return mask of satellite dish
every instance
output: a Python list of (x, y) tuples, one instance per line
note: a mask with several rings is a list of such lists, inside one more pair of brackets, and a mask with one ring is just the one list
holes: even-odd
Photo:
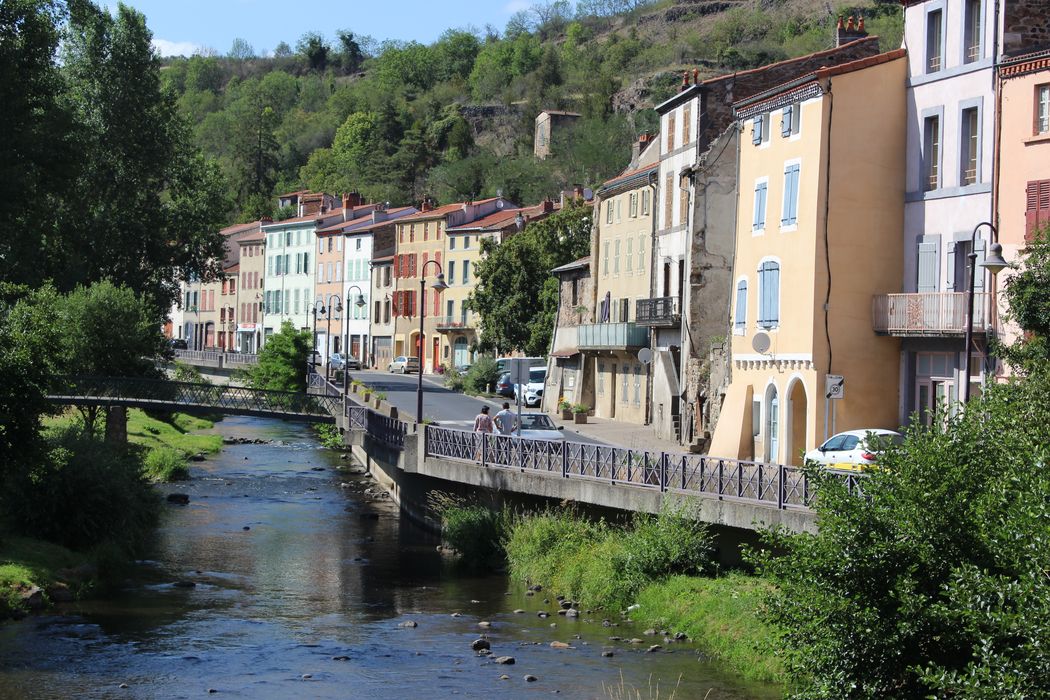
[(771, 341), (768, 334), (760, 331), (755, 334), (752, 340), (752, 346), (755, 351), (760, 354), (766, 353), (769, 349), (771, 345)]
[(638, 360), (643, 364), (649, 364), (652, 359), (652, 351), (648, 348), (643, 348), (639, 350), (637, 356)]

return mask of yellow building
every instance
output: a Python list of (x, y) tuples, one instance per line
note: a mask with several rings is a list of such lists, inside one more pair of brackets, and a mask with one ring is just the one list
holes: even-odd
[[(903, 49), (816, 71), (734, 104), (737, 120), (742, 130), (739, 160), (739, 199), (730, 322), (731, 378), (710, 450), (712, 455), (799, 465), (800, 454), (820, 444), (831, 432), (868, 428), (895, 428), (898, 424), (899, 339), (877, 336), (872, 327), (872, 297), (899, 289), (903, 265), (903, 222), (907, 64)], [(828, 375), (843, 377), (843, 398), (827, 398)]]

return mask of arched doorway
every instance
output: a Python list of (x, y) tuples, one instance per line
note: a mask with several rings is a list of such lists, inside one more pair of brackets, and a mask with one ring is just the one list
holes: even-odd
[(778, 459), (780, 443), (780, 414), (778, 393), (775, 384), (770, 384), (767, 388), (765, 398), (765, 447), (762, 461), (773, 462)]
[(469, 363), (468, 347), (468, 343), (465, 337), (460, 336), (454, 340), (453, 363), (453, 367), (459, 367)]
[(808, 402), (803, 381), (796, 377), (790, 384), (787, 393), (788, 399), (785, 462), (790, 465), (802, 465), (802, 454), (806, 451), (807, 421)]

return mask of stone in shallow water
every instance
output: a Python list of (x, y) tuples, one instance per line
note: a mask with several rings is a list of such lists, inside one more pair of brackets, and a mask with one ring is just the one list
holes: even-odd
[(491, 645), (489, 641), (483, 638), (479, 638), (474, 640), (471, 644), (471, 648), (475, 651), (486, 650), (490, 649)]
[(534, 682), (538, 680), (539, 679), (535, 676), (530, 674), (528, 674), (524, 676), (524, 680), (527, 682)]
[(399, 623), (398, 627), (403, 628), (414, 628), (418, 627), (418, 623), (412, 620), (409, 620)]
[(495, 662), (498, 664), (505, 665), (511, 665), (515, 664), (515, 658), (511, 656), (503, 656), (495, 658)]

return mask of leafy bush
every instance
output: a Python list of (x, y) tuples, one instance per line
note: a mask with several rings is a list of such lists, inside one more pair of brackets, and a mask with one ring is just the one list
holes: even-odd
[(464, 562), (476, 568), (496, 563), (502, 556), (501, 542), (505, 534), (510, 518), (509, 511), (494, 510), (481, 505), (461, 505), (445, 508), (442, 513), (442, 539), (460, 553)]
[(143, 461), (143, 466), (146, 476), (154, 481), (166, 482), (189, 479), (189, 472), (184, 454), (177, 450), (168, 448), (156, 448), (148, 451)]
[(319, 440), (324, 447), (331, 449), (339, 450), (344, 448), (343, 438), (337, 426), (333, 424), (315, 424), (314, 430)]
[(489, 356), (482, 356), (477, 358), (464, 377), (464, 386), (467, 393), (478, 394), (484, 393), (499, 380), (500, 374), (496, 360)]
[(198, 368), (187, 363), (176, 361), (174, 367), (172, 375), (174, 380), (179, 382), (196, 383), (208, 383)]
[(452, 366), (446, 366), (444, 369), (444, 382), (445, 386), (453, 391), (463, 391), (465, 386), (465, 378), (464, 374), (460, 372)]
[(53, 541), (73, 549), (84, 549), (108, 541), (114, 542), (126, 553), (133, 554), (142, 551), (158, 521), (160, 500), (146, 480), (141, 463), (135, 452), (116, 448), (93, 437), (86, 437), (74, 426), (49, 436), (49, 453), (40, 462), (13, 474), (0, 495), (0, 505), (11, 529), (16, 532)]

